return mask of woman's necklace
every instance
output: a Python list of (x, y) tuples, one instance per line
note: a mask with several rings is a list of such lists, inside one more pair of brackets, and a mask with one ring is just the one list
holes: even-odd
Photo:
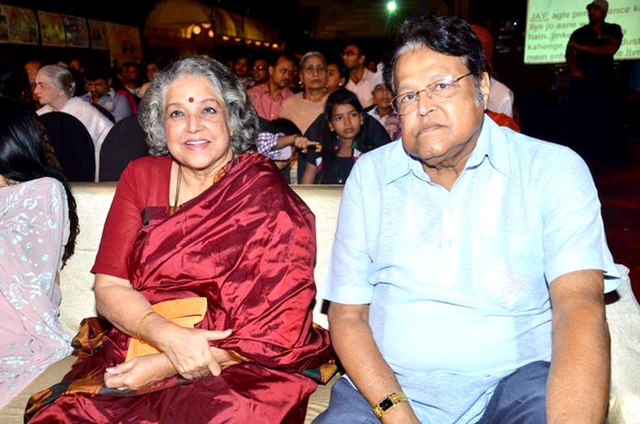
[[(182, 177), (182, 168), (180, 164), (178, 167), (176, 185), (174, 203), (172, 207), (170, 207), (170, 214), (174, 214), (179, 208), (178, 201), (179, 203), (180, 192)], [(224, 176), (226, 172), (226, 167), (222, 167), (217, 173), (213, 180), (213, 184), (217, 183)]]
[(180, 195), (180, 191), (182, 176), (182, 169), (181, 165), (178, 165), (177, 177), (175, 195), (174, 203), (173, 207), (171, 207), (170, 213), (173, 214), (178, 210), (178, 203)]

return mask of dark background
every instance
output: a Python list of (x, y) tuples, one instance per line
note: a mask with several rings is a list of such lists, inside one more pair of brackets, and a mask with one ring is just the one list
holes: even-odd
[[(521, 129), (524, 134), (567, 145), (572, 129), (567, 125), (568, 79), (565, 65), (527, 65), (523, 63), (524, 32), (527, 0), (397, 0), (400, 8), (396, 16), (384, 16), (370, 23), (384, 28), (384, 36), (362, 39), (353, 34), (352, 28), (344, 28), (344, 36), (321, 40), (314, 38), (314, 27), (323, 13), (338, 11), (348, 15), (369, 7), (379, 14), (386, 4), (386, 0), (329, 0), (316, 2), (313, 7), (304, 7), (313, 0), (211, 0), (201, 2), (212, 7), (219, 7), (264, 21), (278, 28), (288, 50), (301, 52), (319, 50), (329, 56), (336, 56), (348, 42), (355, 41), (366, 47), (369, 54), (382, 58), (395, 28), (406, 16), (431, 11), (435, 4), (453, 14), (462, 7), (468, 15), (463, 17), (490, 27), (497, 44), (494, 59), (496, 77), (513, 89)], [(616, 62), (616, 75), (618, 80), (619, 122), (620, 135), (617, 146), (603, 146), (601, 155), (610, 159), (604, 163), (597, 158), (588, 161), (599, 189), (610, 247), (617, 262), (629, 266), (636, 282), (636, 294), (640, 294), (640, 191), (640, 91), (629, 90), (631, 61)], [(145, 60), (158, 60), (176, 53), (169, 47), (160, 48), (147, 45), (143, 30), (146, 18), (158, 0), (109, 0), (96, 2), (89, 0), (0, 0), (2, 4), (78, 16), (140, 27)], [(0, 44), (0, 61), (11, 62), (20, 66), (29, 59), (39, 58), (47, 62), (67, 61), (77, 57), (84, 62), (101, 62), (109, 65), (109, 52), (82, 49)], [(256, 56), (260, 53), (251, 49), (227, 46), (216, 46), (212, 56), (232, 56), (239, 53)]]

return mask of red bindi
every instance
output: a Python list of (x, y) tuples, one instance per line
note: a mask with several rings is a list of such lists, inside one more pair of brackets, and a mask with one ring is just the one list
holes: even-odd
[(194, 99), (193, 97), (189, 97), (188, 100), (190, 103), (193, 103)]

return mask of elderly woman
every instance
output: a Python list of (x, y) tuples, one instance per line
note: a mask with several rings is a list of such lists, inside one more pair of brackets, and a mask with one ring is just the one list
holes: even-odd
[(96, 168), (95, 173), (96, 181), (99, 174), (99, 159), (101, 146), (106, 136), (113, 125), (112, 121), (89, 103), (78, 97), (73, 97), (76, 89), (75, 79), (69, 70), (59, 65), (46, 65), (39, 69), (36, 78), (35, 94), (42, 107), (36, 111), (38, 115), (57, 111), (67, 113), (77, 118), (87, 129), (94, 143)]
[(57, 279), (58, 273), (68, 258), (73, 254), (78, 226), (75, 201), (60, 171), (48, 163), (43, 138), (43, 128), (34, 112), (16, 100), (0, 96), (0, 409), (51, 364), (70, 353), (70, 336), (63, 330), (58, 318), (61, 294)]
[[(94, 268), (97, 309), (113, 326), (101, 336), (100, 320), (87, 320), (75, 341), (83, 344), (82, 354), (61, 385), (31, 397), (26, 416), (32, 422), (172, 422), (303, 423), (308, 399), (317, 384), (303, 373), (334, 360), (327, 331), (313, 324), (315, 238), (314, 217), (309, 209), (284, 181), (272, 161), (254, 151), (258, 130), (258, 118), (238, 78), (225, 66), (207, 57), (182, 58), (160, 72), (154, 79), (143, 100), (139, 116), (153, 155), (131, 162), (122, 174), (107, 220)], [(83, 379), (82, 389), (73, 382)]]

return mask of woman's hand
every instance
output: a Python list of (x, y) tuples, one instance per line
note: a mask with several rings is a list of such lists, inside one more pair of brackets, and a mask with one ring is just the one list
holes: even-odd
[(209, 341), (219, 340), (228, 337), (231, 333), (230, 329), (224, 331), (183, 328), (163, 319), (148, 323), (149, 331), (152, 324), (154, 334), (162, 334), (161, 338), (157, 339), (157, 345), (160, 350), (165, 353), (172, 365), (181, 376), (187, 379), (195, 379), (209, 375), (218, 376), (221, 371), (221, 367), (209, 345)]
[(121, 390), (136, 390), (156, 383), (176, 374), (176, 371), (165, 354), (159, 353), (157, 354), (147, 355), (134, 358), (129, 361), (116, 366), (107, 368), (104, 377), (104, 383), (106, 387)]
[[(129, 361), (116, 366), (107, 368), (104, 377), (104, 383), (106, 387), (113, 388), (120, 390), (136, 390), (154, 384), (177, 374), (176, 370), (165, 353), (158, 353), (134, 358)], [(222, 368), (240, 363), (231, 359), (225, 350), (220, 349), (213, 347), (209, 347), (215, 361)]]

